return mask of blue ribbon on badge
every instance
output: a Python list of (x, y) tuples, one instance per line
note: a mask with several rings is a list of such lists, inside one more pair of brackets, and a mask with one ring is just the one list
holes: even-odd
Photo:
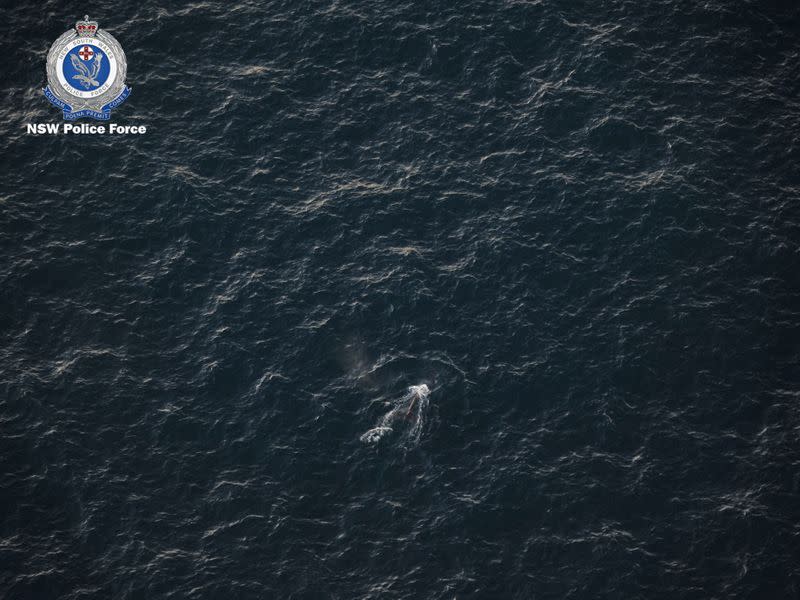
[(110, 111), (123, 103), (130, 94), (132, 88), (125, 86), (119, 96), (102, 107), (100, 111), (96, 111), (91, 109), (84, 109), (73, 112), (72, 107), (54, 95), (48, 85), (43, 91), (46, 98), (54, 105), (63, 110), (64, 120), (75, 120), (84, 117), (88, 117), (97, 120), (110, 120)]

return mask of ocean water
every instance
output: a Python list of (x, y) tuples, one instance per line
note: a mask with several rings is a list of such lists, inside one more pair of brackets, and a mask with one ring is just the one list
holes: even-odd
[[(82, 7), (64, 1), (6, 4), (0, 144), (0, 599), (73, 599), (776, 599), (800, 597), (800, 71), (800, 7), (790, 2), (347, 1), (163, 3), (147, 0)], [(131, 95), (112, 122), (149, 128), (143, 136), (38, 136), (25, 134), (26, 123), (62, 121), (43, 96), (46, 50), (86, 12), (119, 40), (127, 55)]]

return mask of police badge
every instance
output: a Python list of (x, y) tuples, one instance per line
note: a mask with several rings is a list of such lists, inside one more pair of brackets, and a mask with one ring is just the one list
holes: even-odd
[(56, 40), (49, 50), (46, 63), (47, 67), (48, 85), (43, 91), (50, 102), (63, 110), (64, 119), (73, 120), (84, 117), (108, 121), (112, 109), (123, 103), (132, 90), (124, 84), (127, 67), (125, 56), (122, 48), (115, 38), (103, 30), (99, 29), (97, 21), (90, 21), (87, 17), (76, 23), (75, 30), (67, 31)]

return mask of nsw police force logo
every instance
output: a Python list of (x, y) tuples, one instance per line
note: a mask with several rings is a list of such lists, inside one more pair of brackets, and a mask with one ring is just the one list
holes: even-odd
[(48, 85), (44, 90), (45, 97), (53, 104), (63, 110), (64, 119), (73, 120), (84, 117), (108, 121), (112, 110), (124, 102), (132, 90), (124, 84), (127, 66), (123, 49), (115, 38), (102, 29), (98, 29), (98, 23), (86, 17), (76, 23), (75, 30), (67, 31), (54, 42), (49, 51), (46, 62), (47, 66)]

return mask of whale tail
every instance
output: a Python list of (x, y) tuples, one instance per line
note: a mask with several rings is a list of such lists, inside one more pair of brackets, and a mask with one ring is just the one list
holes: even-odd
[(360, 436), (360, 441), (364, 443), (371, 444), (375, 444), (379, 442), (384, 436), (392, 432), (394, 430), (390, 427), (383, 426), (379, 426), (369, 430)]

